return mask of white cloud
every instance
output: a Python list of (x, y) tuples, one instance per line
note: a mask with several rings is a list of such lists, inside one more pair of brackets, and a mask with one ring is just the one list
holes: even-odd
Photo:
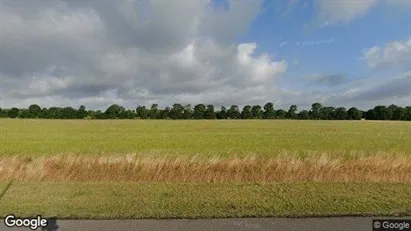
[(337, 23), (349, 23), (358, 18), (363, 16), (374, 7), (381, 3), (385, 3), (389, 6), (397, 6), (406, 7), (411, 6), (411, 1), (407, 0), (317, 0), (318, 14), (319, 24), (323, 27), (331, 25)]
[(332, 22), (340, 21), (343, 22), (349, 22), (357, 17), (363, 15), (372, 7), (377, 3), (377, 0), (335, 0), (337, 1), (331, 0), (318, 0), (319, 8), (319, 15), (323, 22), (329, 24)]
[(366, 61), (367, 65), (371, 68), (387, 68), (400, 67), (402, 66), (407, 67), (411, 67), (411, 36), (408, 40), (404, 40), (392, 41), (388, 43), (382, 47), (378, 46), (374, 46), (363, 51), (362, 59)]
[[(156, 102), (164, 105), (171, 104), (175, 100), (219, 102), (223, 99), (235, 97), (231, 102), (244, 103), (252, 99), (248, 94), (267, 85), (271, 85), (276, 77), (287, 71), (287, 64), (285, 60), (276, 60), (267, 54), (255, 55), (256, 43), (235, 44), (236, 37), (246, 32), (248, 27), (260, 11), (262, 1), (229, 1), (229, 9), (223, 10), (210, 7), (208, 1), (157, 1), (153, 0), (132, 2), (127, 0), (115, 1), (108, 0), (94, 1), (66, 0), (58, 0), (48, 2), (34, 1), (28, 2), (12, 1), (0, 1), (2, 12), (0, 50), (0, 107), (6, 107), (37, 102), (44, 100), (44, 104), (69, 105), (75, 106), (85, 102), (90, 107), (106, 106), (116, 101), (131, 106)], [(260, 98), (267, 95), (262, 92)]]
[[(76, 106), (85, 105), (90, 108), (106, 108), (109, 104), (118, 103), (133, 109), (139, 104), (149, 105), (156, 102), (161, 106), (169, 106), (174, 103), (212, 103), (216, 105), (245, 104), (263, 104), (268, 101), (276, 102), (277, 107), (287, 107), (291, 104), (310, 105), (315, 101), (334, 102), (348, 102), (357, 92), (333, 91), (311, 91), (307, 89), (298, 90), (278, 85), (276, 80), (292, 66), (297, 66), (298, 62), (291, 63), (260, 50), (258, 44), (251, 41), (244, 43), (235, 42), (237, 37), (245, 33), (261, 9), (261, 1), (229, 0), (229, 8), (224, 10), (210, 7), (207, 0), (183, 1), (140, 0), (135, 3), (128, 0), (103, 0), (95, 1), (73, 0), (51, 1), (0, 1), (1, 15), (0, 64), (0, 107), (26, 107), (34, 102), (43, 106)], [(374, 48), (363, 52), (371, 66), (378, 66), (394, 60), (407, 61), (404, 46), (409, 48), (410, 41), (400, 41), (391, 45)], [(347, 16), (336, 12), (335, 19), (328, 18), (329, 22), (353, 20), (359, 12), (366, 12), (371, 6), (364, 5)], [(320, 84), (336, 85), (342, 79), (335, 75), (314, 78)], [(367, 104), (367, 96), (358, 97), (358, 103)], [(361, 85), (359, 92), (367, 90), (370, 94), (377, 94)], [(339, 8), (344, 11), (358, 6), (351, 6)], [(328, 17), (335, 17), (329, 13), (324, 13)], [(388, 86), (396, 86), (397, 81)], [(406, 89), (402, 89), (403, 96)]]

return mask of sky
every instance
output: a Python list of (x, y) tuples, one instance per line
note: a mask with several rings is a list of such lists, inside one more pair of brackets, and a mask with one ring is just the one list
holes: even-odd
[(195, 105), (201, 103), (221, 106), (274, 103), (275, 108), (287, 109), (294, 103), (301, 109), (309, 109), (312, 103), (319, 102), (325, 105), (339, 107), (356, 107), (364, 110), (379, 105), (397, 104), (403, 106), (411, 106), (411, 0), (405, 0), (170, 0), (32, 0), (28, 1), (0, 0), (0, 108), (27, 107), (32, 104), (38, 104), (42, 107), (61, 106), (78, 108), (81, 104), (90, 109), (104, 109), (113, 104), (119, 104), (131, 109), (141, 105), (149, 106), (155, 103), (162, 107), (170, 106), (175, 103)]

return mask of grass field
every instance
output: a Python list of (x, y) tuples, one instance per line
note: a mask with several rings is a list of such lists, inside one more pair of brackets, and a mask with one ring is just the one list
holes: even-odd
[(109, 120), (105, 121), (87, 120), (18, 120), (2, 119), (0, 123), (0, 217), (12, 213), (23, 216), (42, 214), (64, 218), (111, 218), (232, 217), (332, 215), (411, 215), (411, 122), (343, 121), (278, 121), (274, 120), (222, 121)]
[(359, 152), (373, 155), (378, 152), (411, 154), (411, 122), (327, 121), (265, 121), (261, 120), (241, 121), (207, 121), (121, 120), (92, 121), (84, 120), (12, 120), (2, 119), (0, 123), (0, 155), (5, 156), (21, 155), (29, 157), (62, 154), (76, 154), (107, 155), (138, 153), (140, 155), (193, 155), (198, 154), (210, 156), (220, 155), (225, 156), (255, 154), (269, 156), (274, 156), (283, 152), (290, 154), (303, 154), (315, 152), (324, 153), (344, 153)]

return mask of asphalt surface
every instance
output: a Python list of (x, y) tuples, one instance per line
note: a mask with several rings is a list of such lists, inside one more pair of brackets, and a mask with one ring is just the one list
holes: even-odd
[[(337, 231), (368, 231), (373, 230), (373, 219), (383, 219), (385, 218), (359, 217), (342, 217), (340, 218), (301, 218), (297, 219), (293, 218), (256, 218), (234, 219), (203, 219), (193, 220), (181, 219), (159, 220), (102, 220), (98, 221), (94, 220), (58, 220), (55, 222), (59, 228), (56, 229), (40, 228), (36, 230), (78, 231), (101, 231), (124, 230), (143, 230), (163, 231), (161, 230), (180, 231), (193, 230), (197, 231), (220, 230), (225, 231), (272, 230), (283, 230), (290, 231), (294, 230)], [(26, 228), (10, 228), (6, 227), (3, 221), (0, 225), (0, 230), (22, 230), (26, 231), (32, 229)], [(388, 218), (391, 219), (411, 219), (411, 217), (403, 217), (401, 218)]]

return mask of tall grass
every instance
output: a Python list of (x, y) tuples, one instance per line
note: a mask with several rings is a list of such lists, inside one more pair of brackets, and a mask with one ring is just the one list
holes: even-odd
[(331, 155), (326, 154), (308, 156), (303, 158), (292, 154), (273, 157), (263, 157), (255, 155), (251, 155), (244, 157), (233, 157), (229, 158), (196, 156), (158, 157), (140, 157), (134, 154), (122, 156), (82, 156), (78, 155), (58, 156), (48, 156), (31, 159), (16, 156), (0, 158), (0, 180), (35, 181), (51, 181), (108, 182), (126, 181), (137, 182), (191, 182), (200, 183), (204, 182), (241, 183), (302, 182), (382, 182), (411, 183), (411, 157), (407, 155), (396, 155), (392, 153), (381, 153), (372, 156), (366, 155), (360, 155), (347, 158)]

